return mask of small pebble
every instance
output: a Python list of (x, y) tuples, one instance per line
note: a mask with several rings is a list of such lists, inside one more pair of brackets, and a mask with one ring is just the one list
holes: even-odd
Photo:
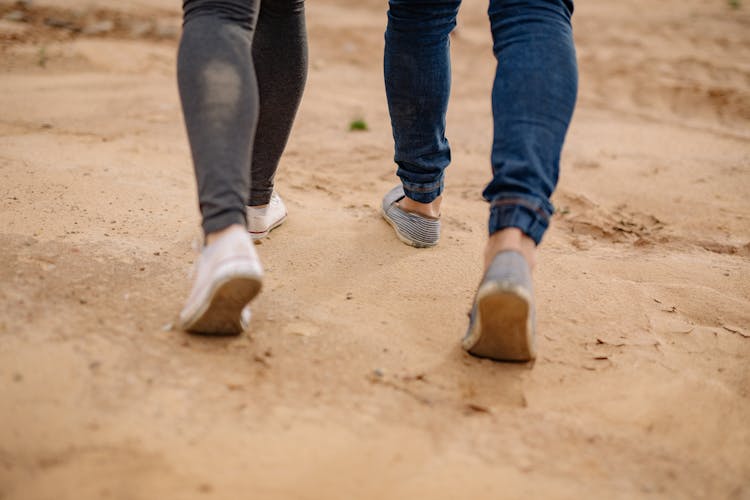
[(152, 23), (143, 21), (134, 21), (130, 26), (130, 35), (135, 38), (140, 38), (147, 35), (152, 31), (153, 27)]
[(57, 18), (46, 18), (43, 23), (53, 28), (66, 29), (73, 29), (73, 23), (69, 21), (63, 19)]
[(25, 13), (21, 11), (11, 11), (3, 17), (3, 19), (8, 21), (15, 22), (25, 22), (27, 18)]
[(155, 33), (157, 37), (162, 38), (177, 38), (180, 33), (181, 28), (179, 23), (174, 23), (158, 22), (155, 29)]
[(83, 35), (99, 35), (107, 33), (112, 31), (115, 27), (114, 21), (109, 20), (98, 22), (86, 25), (82, 30)]

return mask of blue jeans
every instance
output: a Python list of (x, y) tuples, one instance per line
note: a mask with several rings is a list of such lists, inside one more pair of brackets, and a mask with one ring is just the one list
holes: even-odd
[[(497, 66), (492, 95), (494, 137), (491, 158), (493, 178), (482, 194), (490, 204), (489, 234), (508, 227), (518, 227), (538, 244), (547, 228), (554, 209), (549, 200), (558, 180), (560, 154), (576, 101), (577, 87), (577, 65), (570, 21), (573, 10), (572, 0), (490, 0), (488, 11)], [(442, 193), (444, 172), (451, 160), (449, 144), (445, 136), (446, 113), (451, 83), (449, 35), (455, 26), (460, 0), (390, 0), (386, 33), (384, 67), (386, 89), (395, 145), (395, 160), (406, 195), (417, 202), (430, 203)]]

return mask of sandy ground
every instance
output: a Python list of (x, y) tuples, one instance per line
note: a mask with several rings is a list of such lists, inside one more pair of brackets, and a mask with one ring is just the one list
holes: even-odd
[[(312, 0), (309, 9), (311, 67), (308, 86), (294, 134), (280, 168), (278, 187), (290, 207), (289, 221), (258, 247), (268, 271), (265, 291), (255, 304), (251, 331), (236, 338), (201, 338), (168, 329), (187, 292), (199, 232), (194, 180), (173, 76), (179, 16), (177, 1), (37, 0), (24, 9), (2, 0), (0, 30), (0, 499), (258, 498), (320, 499), (609, 498), (750, 498), (750, 4), (735, 10), (722, 0), (580, 0), (575, 18), (581, 77), (579, 104), (566, 147), (553, 225), (542, 246), (536, 275), (540, 358), (533, 365), (501, 364), (470, 358), (458, 346), (480, 269), (487, 209), (479, 194), (489, 175), (490, 126), (489, 91), (494, 68), (483, 2), (466, 2), (454, 44), (454, 85), (448, 132), (454, 148), (444, 207), (444, 236), (438, 248), (420, 251), (402, 245), (376, 213), (380, 197), (395, 181), (381, 66), (384, 1)], [(347, 126), (356, 117), (367, 120), (369, 132), (350, 132)]]

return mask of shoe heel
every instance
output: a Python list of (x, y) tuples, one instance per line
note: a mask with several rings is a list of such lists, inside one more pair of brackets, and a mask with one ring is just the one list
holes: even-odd
[(261, 291), (262, 283), (259, 277), (236, 276), (226, 280), (215, 287), (210, 296), (207, 308), (185, 329), (195, 333), (218, 335), (237, 335), (245, 329), (242, 320), (242, 310)]
[(496, 286), (492, 286), (479, 291), (477, 301), (477, 316), (474, 328), (478, 330), (473, 332), (467, 340), (470, 345), (464, 345), (468, 352), (475, 356), (504, 361), (530, 361), (536, 358), (531, 315), (531, 300), (522, 289), (515, 287), (505, 289)]

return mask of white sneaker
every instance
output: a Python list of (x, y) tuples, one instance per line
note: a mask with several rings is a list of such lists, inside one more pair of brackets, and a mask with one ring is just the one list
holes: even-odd
[(275, 191), (272, 194), (268, 205), (261, 207), (257, 207), (247, 206), (247, 213), (248, 230), (251, 236), (255, 240), (264, 238), (269, 232), (283, 223), (287, 216), (287, 210), (282, 200)]
[(232, 229), (210, 245), (204, 247), (196, 267), (195, 279), (191, 292), (179, 317), (179, 325), (181, 329), (198, 333), (213, 334), (238, 334), (245, 330), (250, 316), (247, 305), (260, 291), (263, 272), (261, 264), (253, 244), (244, 228), (238, 227)]

